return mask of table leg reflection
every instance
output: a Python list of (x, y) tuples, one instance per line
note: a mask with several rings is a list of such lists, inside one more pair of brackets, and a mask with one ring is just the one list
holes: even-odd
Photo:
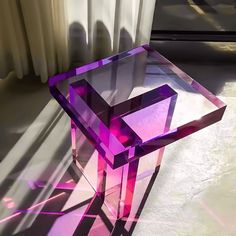
[[(152, 153), (143, 159), (140, 159), (140, 165), (136, 166), (137, 170), (132, 174), (135, 174), (135, 178), (130, 174), (130, 179), (126, 178), (132, 182), (131, 188), (130, 190), (128, 185), (126, 189), (122, 181), (121, 185), (115, 186), (106, 193), (105, 188), (107, 184), (108, 176), (104, 172), (103, 168), (100, 169), (100, 178), (101, 182), (98, 182), (97, 191), (84, 213), (84, 215), (81, 219), (75, 231), (75, 235), (130, 235), (139, 219), (141, 213), (158, 173), (160, 165), (152, 169), (147, 164), (150, 164), (150, 159), (152, 159), (153, 164), (162, 156), (163, 152), (159, 150), (153, 153)], [(124, 202), (121, 197), (122, 191), (126, 201)], [(146, 162), (146, 168), (142, 167), (140, 170), (141, 165), (145, 164)], [(128, 164), (126, 168), (130, 168), (130, 164)], [(132, 164), (137, 165), (138, 161)], [(120, 217), (116, 217), (118, 213)], [(104, 164), (103, 158), (101, 160)], [(110, 176), (113, 173), (109, 173)]]

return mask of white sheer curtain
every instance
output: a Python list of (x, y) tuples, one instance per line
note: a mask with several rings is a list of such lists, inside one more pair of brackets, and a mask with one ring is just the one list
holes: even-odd
[(84, 63), (125, 50), (138, 45), (149, 42), (150, 35), (155, 4), (155, 0), (0, 0), (0, 78), (5, 78), (10, 71), (14, 71), (19, 79), (25, 75), (32, 72), (40, 76), (42, 82), (46, 82), (48, 77), (56, 73), (67, 70), (73, 64)]

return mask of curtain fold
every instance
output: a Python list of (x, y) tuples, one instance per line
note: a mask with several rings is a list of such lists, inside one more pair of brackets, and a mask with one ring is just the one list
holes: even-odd
[(10, 71), (15, 71), (17, 77), (21, 78), (29, 73), (34, 73), (40, 77), (42, 82), (46, 82), (49, 76), (66, 70), (72, 65), (86, 63), (130, 48), (142, 44), (149, 42), (155, 5), (155, 0), (53, 0), (2, 0), (0, 3), (1, 14), (0, 15), (0, 78), (5, 78)]
[(14, 70), (17, 76), (21, 78), (29, 72), (29, 59), (28, 55), (29, 55), (28, 49), (26, 41), (27, 41), (22, 17), (19, 4), (17, 1), (0, 1), (0, 7), (1, 11), (0, 18), (0, 78), (6, 76), (8, 72)]

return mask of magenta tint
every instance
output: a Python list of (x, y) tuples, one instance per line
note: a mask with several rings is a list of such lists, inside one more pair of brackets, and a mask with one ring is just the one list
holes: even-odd
[[(101, 149), (105, 149), (105, 155), (102, 155), (112, 167), (115, 168), (124, 164), (135, 158), (135, 147), (141, 147), (143, 142), (147, 142), (158, 135), (163, 133), (165, 129), (161, 125), (168, 115), (170, 105), (174, 106), (177, 94), (167, 85), (162, 86), (130, 99), (117, 105), (111, 106), (95, 91), (89, 83), (84, 80), (80, 80), (70, 85), (70, 101), (78, 114), (84, 120), (84, 126), (88, 127), (94, 131), (101, 143), (100, 142)], [(149, 120), (142, 124), (144, 116), (149, 119)], [(148, 115), (152, 113), (152, 117)]]
[[(50, 90), (53, 95), (70, 116), (73, 122), (93, 144), (100, 154), (107, 160), (108, 164), (116, 168), (135, 158), (139, 157), (162, 147), (203, 128), (220, 120), (225, 110), (225, 104), (186, 74), (154, 50), (147, 45), (144, 45), (126, 52), (83, 66), (62, 74), (53, 77), (49, 79)], [(161, 118), (157, 110), (153, 108), (156, 106), (161, 110), (160, 104), (165, 104), (164, 99), (173, 96), (172, 100), (176, 99), (178, 93), (178, 101), (175, 106), (175, 101), (171, 101), (170, 108), (173, 114), (172, 122), (170, 125), (170, 130), (159, 130), (155, 123), (157, 117)], [(155, 116), (150, 115), (144, 122), (146, 131), (142, 132), (141, 122), (139, 118), (139, 124), (135, 122), (135, 118), (143, 115), (148, 116), (149, 111)], [(162, 94), (157, 96), (159, 101), (152, 98), (150, 93), (155, 90), (162, 90)], [(134, 146), (138, 145), (133, 154), (129, 153), (129, 148)], [(70, 100), (68, 99), (69, 87), (71, 91)], [(72, 141), (74, 147), (75, 141), (72, 134)], [(103, 139), (99, 133), (102, 129), (103, 135)], [(159, 105), (152, 105), (157, 102), (161, 102)], [(151, 112), (152, 107), (156, 112)], [(163, 110), (162, 115), (167, 112)], [(118, 120), (118, 116), (123, 118)], [(149, 119), (149, 124), (145, 123)], [(143, 137), (139, 136), (142, 133)], [(149, 108), (142, 108), (152, 106)], [(143, 109), (143, 111), (137, 111)]]
[[(141, 202), (138, 196), (137, 188), (142, 189), (142, 186), (149, 186), (148, 181), (159, 166), (161, 162), (165, 146), (218, 121), (222, 118), (226, 105), (215, 96), (157, 52), (146, 45), (131, 50), (75, 69), (53, 77), (49, 79), (50, 90), (52, 94), (71, 118), (71, 129), (72, 151), (73, 157), (76, 164), (95, 191), (94, 202), (102, 200), (115, 218), (134, 216)], [(93, 207), (92, 202), (85, 211), (88, 215)], [(91, 141), (86, 143), (85, 140)]]

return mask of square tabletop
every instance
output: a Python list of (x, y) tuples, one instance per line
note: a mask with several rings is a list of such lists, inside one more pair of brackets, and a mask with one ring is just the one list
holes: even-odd
[(222, 118), (226, 105), (214, 95), (161, 55), (147, 45), (144, 45), (116, 55), (103, 59), (58, 75), (54, 76), (49, 79), (50, 90), (52, 94), (71, 118), (74, 123), (93, 144), (97, 150), (110, 166), (114, 169), (132, 161), (216, 122)]

